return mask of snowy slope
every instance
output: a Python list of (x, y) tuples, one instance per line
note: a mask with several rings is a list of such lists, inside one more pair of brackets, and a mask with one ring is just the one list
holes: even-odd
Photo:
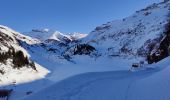
[(117, 71), (97, 73), (88, 73), (72, 77), (62, 81), (47, 88), (22, 100), (169, 100), (170, 96), (169, 95), (170, 89), (169, 91), (170, 86), (169, 81), (170, 83), (169, 76), (170, 64), (169, 62), (170, 58), (168, 58), (158, 63), (151, 66), (145, 67), (148, 69), (135, 72), (131, 72), (127, 70), (123, 71)]
[(70, 33), (68, 34), (69, 38), (73, 41), (74, 40), (78, 40), (86, 37), (88, 34), (84, 34), (75, 32), (76, 33)]
[[(33, 44), (37, 43), (37, 41), (32, 39), (32, 38), (25, 36), (17, 32), (16, 32), (9, 28), (4, 26), (0, 25), (0, 47), (1, 59), (4, 58), (4, 59), (0, 61), (0, 71), (1, 69), (0, 78), (0, 86), (5, 85), (13, 84), (17, 84), (21, 83), (28, 82), (39, 79), (44, 78), (45, 76), (48, 72), (48, 70), (35, 63), (33, 64), (33, 62), (29, 59), (30, 55), (28, 53), (24, 48), (19, 45), (18, 39), (23, 39), (21, 40), (29, 44)], [(18, 65), (22, 63), (20, 62), (26, 62), (21, 64), (23, 65)], [(25, 57), (22, 57), (22, 53), (23, 55)], [(28, 59), (25, 58), (29, 57), (28, 58)], [(36, 68), (37, 70), (37, 71), (35, 70)], [(18, 55), (20, 56), (17, 56)], [(20, 58), (17, 58), (18, 57)], [(35, 67), (34, 65), (35, 64)], [(25, 77), (26, 76), (28, 77)]]
[[(8, 51), (10, 46), (14, 47), (16, 50), (20, 50), (24, 52), (24, 54), (37, 63), (36, 66), (38, 71), (33, 70), (25, 66), (20, 69), (12, 69), (11, 64), (11, 59), (7, 59), (7, 65), (3, 64), (0, 65), (1, 68), (5, 68), (7, 74), (0, 76), (4, 82), (0, 87), (1, 88), (13, 89), (13, 93), (11, 96), (12, 100), (63, 100), (153, 100), (169, 100), (169, 73), (170, 57), (158, 63), (150, 65), (145, 64), (143, 67), (129, 72), (129, 70), (133, 64), (142, 60), (145, 58), (135, 57), (138, 55), (146, 57), (147, 54), (151, 52), (150, 47), (157, 45), (164, 38), (165, 27), (169, 21), (169, 11), (170, 1), (167, 0), (158, 4), (154, 4), (124, 19), (110, 22), (98, 27), (88, 35), (77, 33), (73, 33), (65, 35), (60, 32), (47, 29), (35, 29), (31, 32), (23, 33), (29, 36), (23, 35), (8, 28), (0, 25), (0, 32), (7, 34), (13, 39), (9, 41), (5, 40), (5, 45), (0, 42), (3, 51)], [(128, 59), (122, 55), (133, 57)], [(25, 76), (29, 76), (26, 79)]]
[[(75, 33), (64, 34), (58, 31), (54, 31), (49, 29), (33, 29), (32, 32), (23, 33), (35, 39), (36, 41), (36, 39), (40, 41), (35, 44), (30, 44), (26, 43), (26, 44), (22, 42), (23, 43), (21, 43), (23, 47), (32, 53), (35, 53), (33, 54), (37, 55), (47, 58), (47, 57), (52, 60), (56, 59), (56, 61), (61, 58), (61, 59), (65, 59), (64, 58), (62, 55), (62, 53), (66, 51), (67, 49), (76, 44), (77, 44), (78, 41), (87, 36), (87, 34)], [(38, 51), (42, 50), (41, 51), (41, 52)], [(50, 55), (52, 56), (49, 56)]]
[(30, 32), (26, 32), (22, 34), (24, 34), (36, 39), (37, 39), (42, 42), (46, 41), (47, 40), (55, 40), (61, 42), (65, 42), (63, 43), (68, 42), (72, 41), (71, 40), (68, 36), (61, 33), (61, 32), (48, 29), (34, 29)]
[(131, 16), (128, 17), (121, 20), (117, 20), (109, 22), (100, 26), (96, 27), (95, 31), (94, 29), (84, 40), (86, 44), (87, 43), (93, 46), (99, 51), (103, 54), (110, 55), (110, 56), (119, 55), (136, 55), (145, 56), (150, 52), (149, 49), (150, 49), (152, 45), (156, 45), (157, 42), (158, 44), (164, 35), (165, 27), (168, 22), (169, 22), (170, 2), (169, 0), (165, 1), (158, 4), (153, 4), (142, 10), (138, 11)]
[(35, 39), (34, 39), (31, 37), (21, 34), (20, 33), (13, 30), (5, 26), (1, 25), (0, 24), (1, 32), (8, 34), (9, 36), (13, 36), (13, 38), (15, 38), (19, 40), (21, 40), (27, 43), (28, 44), (36, 44), (40, 42), (39, 40)]
[[(129, 71), (131, 64), (137, 62), (144, 58), (134, 57), (134, 56), (138, 55), (146, 57), (147, 54), (151, 52), (150, 48), (153, 44), (154, 46), (160, 43), (164, 36), (165, 27), (169, 21), (168, 15), (169, 11), (170, 1), (166, 0), (166, 1), (158, 4), (154, 4), (142, 10), (137, 12), (131, 16), (121, 20), (113, 21), (98, 27), (82, 40), (77, 43), (70, 44), (70, 42), (66, 48), (61, 51), (69, 55), (74, 56), (71, 63), (62, 58), (62, 54), (60, 57), (56, 57), (53, 53), (49, 53), (48, 51), (44, 51), (37, 55), (32, 52), (31, 55), (33, 55), (33, 59), (52, 71), (46, 78), (54, 83), (51, 84), (41, 90), (37, 91), (31, 95), (23, 98), (20, 100), (152, 100), (153, 97), (156, 100), (169, 100), (169, 77), (169, 64), (170, 58), (165, 59), (155, 64), (149, 65), (145, 65), (141, 68), (133, 71)], [(101, 54), (100, 57), (92, 57), (85, 54), (87, 49), (90, 45), (96, 49), (97, 53)], [(132, 56), (134, 59), (129, 59), (116, 55), (121, 55)], [(79, 50), (80, 52), (74, 55), (75, 51)], [(79, 48), (78, 45), (82, 46), (83, 43), (83, 48)], [(39, 48), (32, 51), (39, 51)], [(87, 42), (88, 45), (84, 46)]]
[[(22, 42), (21, 43), (22, 47), (23, 47), (33, 55), (40, 56), (45, 59), (47, 59), (53, 62), (59, 62), (57, 63), (63, 62), (67, 62), (65, 61), (69, 59), (67, 59), (63, 56), (66, 51), (71, 47), (79, 43), (80, 43), (81, 39), (87, 36), (87, 34), (77, 33), (76, 32), (74, 33), (64, 34), (58, 31), (54, 31), (49, 29), (34, 29), (30, 32), (24, 33), (22, 33), (29, 36), (36, 40), (36, 39), (40, 41), (35, 44), (30, 44)], [(39, 52), (40, 51), (42, 52)]]

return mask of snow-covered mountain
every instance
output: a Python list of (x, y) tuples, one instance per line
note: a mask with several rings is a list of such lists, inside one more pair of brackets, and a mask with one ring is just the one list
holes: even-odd
[(58, 31), (56, 31), (49, 29), (34, 29), (30, 32), (26, 32), (22, 33), (24, 34), (37, 39), (41, 41), (45, 41), (50, 39), (55, 40), (62, 42), (69, 42), (83, 38), (86, 36), (87, 36), (87, 34), (83, 34), (75, 32), (75, 33), (64, 34)]
[[(153, 100), (169, 100), (169, 94), (170, 87), (169, 75), (168, 71), (170, 70), (169, 66), (170, 44), (170, 0), (164, 0), (163, 2), (151, 5), (139, 11), (136, 11), (133, 15), (121, 20), (112, 21), (97, 27), (90, 33), (88, 35), (79, 33), (64, 34), (60, 32), (47, 29), (34, 29), (30, 32), (26, 32), (23, 35), (4, 26), (0, 26), (0, 51), (1, 55), (0, 62), (0, 72), (2, 83), (7, 86), (0, 87), (0, 88), (11, 89), (11, 88), (15, 90), (11, 96), (12, 100), (17, 100), (21, 99), (26, 100), (115, 100)], [(137, 68), (132, 68), (132, 64), (139, 65)], [(21, 65), (17, 65), (21, 60), (25, 62)], [(147, 59), (148, 63), (143, 62), (135, 64), (139, 62)], [(10, 86), (6, 83), (15, 83), (15, 85)], [(20, 55), (19, 59), (17, 58), (18, 50)], [(50, 70), (52, 72), (45, 76)], [(16, 69), (15, 64), (20, 68)], [(151, 64), (156, 61), (158, 63)], [(32, 66), (34, 61), (35, 66)], [(46, 67), (44, 69), (40, 66)], [(26, 79), (25, 76), (29, 76)], [(25, 82), (31, 82), (29, 83), (24, 83)]]
[(144, 57), (149, 54), (152, 50), (152, 46), (158, 45), (165, 35), (166, 34), (164, 34), (166, 30), (165, 28), (169, 22), (170, 18), (170, 4), (169, 0), (165, 1), (157, 4), (156, 3), (149, 6), (144, 9), (137, 11), (132, 15), (126, 18), (119, 20), (112, 21), (97, 27), (84, 39), (85, 43), (87, 43), (91, 45), (97, 49), (98, 51), (104, 55), (115, 56), (119, 55), (123, 55), (130, 56), (128, 55), (137, 56), (144, 56)]
[[(34, 29), (30, 32), (28, 32), (22, 33), (29, 36), (33, 38), (35, 39), (33, 40), (38, 40), (39, 42), (35, 44), (31, 45), (24, 42), (21, 42), (21, 45), (25, 48), (32, 53), (36, 54), (34, 55), (39, 55), (46, 58), (53, 60), (55, 59), (56, 61), (60, 59), (64, 60), (62, 59), (71, 60), (69, 59), (71, 55), (67, 55), (64, 53), (68, 51), (68, 50), (76, 45), (81, 42), (81, 39), (87, 36), (87, 34), (77, 33), (76, 32), (74, 33), (64, 34), (58, 31), (54, 31), (49, 29)], [(38, 51), (42, 50), (41, 51), (41, 52)], [(53, 56), (48, 56), (51, 55)]]
[(74, 40), (78, 40), (86, 37), (88, 34), (84, 34), (75, 32), (73, 33), (69, 33), (68, 36), (72, 41)]
[[(37, 39), (41, 42), (38, 47), (45, 48), (45, 52), (51, 51), (49, 52), (54, 52), (54, 56), (56, 55), (68, 60), (69, 59), (75, 60), (74, 59), (76, 55), (89, 55), (96, 58), (104, 56), (111, 57), (119, 56), (120, 57), (142, 57), (146, 60), (151, 60), (150, 57), (148, 59), (147, 56), (155, 54), (159, 46), (165, 37), (168, 29), (167, 30), (168, 25), (170, 22), (170, 4), (169, 0), (159, 3), (155, 3), (139, 11), (137, 11), (132, 15), (121, 20), (117, 20), (109, 22), (100, 26), (96, 27), (89, 35), (77, 33), (68, 34), (64, 34), (60, 32), (51, 30), (49, 29), (33, 29), (31, 32), (23, 33)], [(158, 57), (151, 61), (150, 61), (151, 63), (156, 62), (158, 58), (161, 60), (160, 57)], [(32, 49), (35, 53), (37, 49)], [(93, 48), (94, 49), (89, 49), (89, 48)], [(165, 58), (166, 57), (161, 57), (161, 58)], [(37, 47), (36, 45), (35, 48)]]

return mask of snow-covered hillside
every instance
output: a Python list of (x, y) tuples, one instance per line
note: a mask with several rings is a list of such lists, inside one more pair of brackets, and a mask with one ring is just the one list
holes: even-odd
[[(35, 44), (30, 44), (22, 42), (21, 41), (21, 45), (25, 48), (31, 53), (33, 53), (33, 55), (38, 55), (44, 58), (48, 58), (48, 59), (53, 61), (62, 62), (62, 60), (66, 59), (68, 60), (64, 55), (63, 57), (64, 52), (65, 52), (70, 48), (78, 43), (80, 43), (81, 39), (87, 36), (87, 34), (75, 33), (64, 34), (58, 31), (54, 31), (49, 29), (34, 29), (30, 32), (28, 32), (22, 33), (29, 36), (33, 38), (35, 39), (33, 40), (37, 40), (41, 41)], [(39, 52), (40, 51), (42, 52)]]
[(76, 33), (69, 33), (68, 36), (72, 41), (74, 40), (78, 40), (86, 37), (88, 34), (84, 34), (75, 32)]
[[(170, 55), (170, 51), (169, 47), (170, 43), (170, 0), (164, 0), (164, 2), (153, 4), (144, 9), (138, 11), (131, 16), (120, 20), (109, 22), (98, 27), (88, 35), (87, 34), (75, 33), (66, 34), (48, 29), (34, 29), (30, 32), (25, 32), (24, 35), (14, 31), (11, 29), (4, 26), (0, 26), (0, 89), (13, 89), (10, 99), (13, 100), (153, 100), (170, 100), (169, 91), (170, 86), (169, 84), (170, 58), (165, 58)], [(152, 61), (150, 65), (144, 61), (147, 57)], [(162, 52), (167, 54), (162, 56)], [(155, 60), (155, 56), (160, 59)]]
[[(48, 72), (48, 70), (42, 67), (29, 59), (30, 55), (28, 53), (24, 48), (19, 45), (19, 41), (18, 40), (20, 39), (25, 42), (29, 44), (33, 44), (37, 43), (37, 41), (32, 39), (32, 38), (25, 36), (6, 27), (1, 25), (0, 28), (0, 85), (3, 86), (1, 85), (17, 84), (31, 81), (45, 77), (45, 76)], [(26, 76), (28, 77), (25, 77)]]
[[(44, 29), (40, 30), (36, 29), (32, 30), (32, 32), (24, 33), (37, 39), (41, 41), (45, 48), (47, 52), (50, 51), (57, 53), (57, 57), (58, 56), (62, 57), (68, 60), (72, 59), (75, 63), (76, 62), (74, 59), (76, 54), (77, 55), (89, 55), (93, 54), (95, 55), (91, 55), (96, 58), (104, 56), (112, 57), (116, 56), (137, 57), (144, 57), (144, 60), (151, 53), (156, 46), (158, 46), (166, 34), (165, 35), (167, 23), (168, 25), (170, 21), (170, 2), (169, 0), (156, 4), (156, 3), (149, 6), (144, 9), (137, 11), (132, 15), (128, 17), (121, 20), (117, 20), (109, 22), (98, 27), (86, 36), (78, 33), (65, 35), (57, 31), (53, 31), (48, 29)], [(79, 39), (78, 43), (73, 40), (75, 40)], [(93, 50), (89, 49), (89, 47), (94, 48)]]
[[(66, 61), (57, 59), (57, 62), (55, 61), (56, 55), (53, 60), (54, 61), (48, 60), (53, 63), (49, 65), (53, 67), (55, 63), (58, 68), (49, 67), (53, 72), (47, 78), (53, 81), (56, 80), (53, 84), (27, 97), (22, 98), (22, 100), (153, 100), (169, 100), (169, 90), (170, 86), (168, 83), (170, 82), (168, 78), (169, 72), (170, 58), (167, 58), (157, 63), (149, 65), (145, 64), (140, 68), (133, 69), (132, 71), (129, 70), (132, 64), (141, 60), (140, 57), (145, 57), (152, 53), (156, 46), (160, 46), (164, 40), (167, 33), (166, 27), (169, 23), (170, 1), (166, 0), (158, 4), (151, 5), (146, 8), (141, 10), (130, 16), (121, 20), (112, 21), (102, 25), (98, 27), (87, 36), (77, 43), (69, 44), (64, 51), (63, 49), (62, 54), (70, 59), (71, 63)], [(49, 63), (41, 62), (42, 58), (38, 58), (38, 60), (36, 55), (34, 58), (44, 66), (48, 66)], [(127, 59), (127, 56), (132, 57), (131, 59)], [(58, 60), (64, 62), (62, 63), (58, 62)], [(50, 59), (53, 54), (49, 55)], [(166, 43), (169, 45), (169, 42)]]
[(137, 56), (137, 55), (141, 56), (145, 56), (150, 53), (150, 49), (151, 49), (153, 45), (159, 44), (159, 43), (165, 34), (164, 35), (165, 29), (165, 27), (169, 21), (170, 17), (169, 12), (170, 14), (170, 1), (168, 0), (157, 4), (153, 4), (144, 9), (137, 11), (133, 15), (128, 17), (121, 20), (117, 20), (109, 22), (100, 26), (96, 27), (97, 28), (93, 31), (84, 39), (85, 43), (87, 43), (91, 45), (97, 49), (97, 50), (103, 54), (110, 55), (108, 56), (123, 55), (128, 55)]

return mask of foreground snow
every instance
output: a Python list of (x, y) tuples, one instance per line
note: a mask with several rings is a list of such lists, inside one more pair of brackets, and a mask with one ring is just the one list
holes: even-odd
[(99, 72), (87, 73), (75, 76), (62, 81), (51, 86), (39, 92), (34, 94), (29, 97), (24, 99), (25, 100), (169, 100), (170, 96), (169, 94), (170, 90), (169, 91), (170, 85), (170, 81), (169, 77), (170, 73), (169, 74), (170, 68), (170, 64), (169, 62), (170, 58), (168, 58), (158, 63), (151, 66), (148, 66), (146, 70), (137, 71), (133, 72), (126, 70), (115, 71), (105, 72)]
[[(85, 57), (77, 57), (77, 61), (79, 59), (79, 63), (75, 64), (71, 63), (67, 63), (69, 62), (63, 64), (58, 62), (53, 62), (43, 58), (34, 57), (34, 61), (35, 60), (41, 65), (42, 65), (48, 69), (51, 73), (50, 73), (44, 78), (40, 78), (42, 79), (32, 81), (28, 80), (30, 82), (19, 84), (11, 85), (7, 86), (3, 86), (2, 88), (9, 89), (13, 89), (13, 94), (12, 92), (11, 98), (12, 100), (16, 100), (20, 99), (24, 97), (28, 97), (29, 95), (26, 93), (31, 92), (33, 93), (31, 94), (35, 94), (39, 92), (40, 92), (46, 88), (52, 86), (50, 85), (56, 84), (59, 82), (68, 78), (71, 77), (85, 73), (94, 72), (98, 72), (117, 71), (128, 71), (131, 66), (131, 63), (135, 61), (133, 60), (129, 60), (121, 58), (115, 58), (111, 59), (101, 58), (96, 61), (95, 61), (91, 58), (88, 57), (87, 56), (85, 62), (84, 59)], [(22, 76), (25, 77), (26, 75)]]
[(45, 68), (44, 68), (41, 66), (37, 64), (36, 65), (37, 71), (36, 71), (31, 68), (24, 67), (20, 69), (13, 69), (12, 70), (11, 65), (1, 65), (1, 67), (3, 67), (5, 72), (4, 74), (0, 74), (0, 85), (1, 87), (7, 85), (14, 84), (12, 85), (23, 83), (29, 82), (40, 79), (45, 78), (45, 76), (50, 72)]

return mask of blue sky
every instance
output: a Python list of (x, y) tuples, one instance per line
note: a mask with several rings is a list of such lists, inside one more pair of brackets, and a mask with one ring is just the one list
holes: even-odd
[(94, 29), (97, 26), (112, 20), (116, 19), (120, 19), (130, 15), (134, 13), (135, 11), (145, 7), (150, 4), (157, 2), (164, 1), (162, 0), (0, 0), (1, 5), (0, 8), (0, 24), (5, 25), (14, 29), (17, 31), (22, 32), (26, 32), (36, 28), (49, 28), (60, 31), (65, 33), (74, 32), (88, 33)]

